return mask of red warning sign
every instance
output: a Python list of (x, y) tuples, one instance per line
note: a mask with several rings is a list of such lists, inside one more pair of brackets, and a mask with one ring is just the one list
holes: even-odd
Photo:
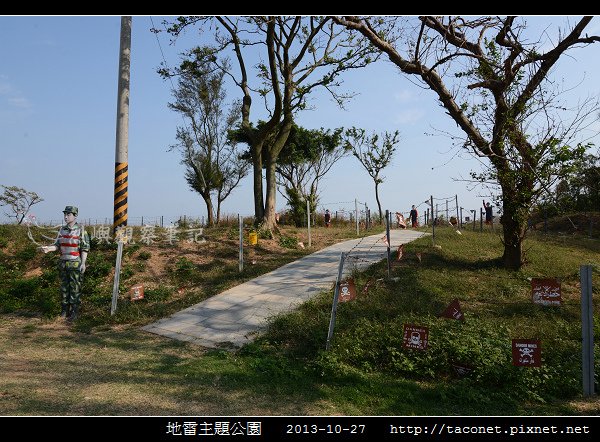
[(541, 366), (541, 341), (534, 339), (512, 339), (512, 353), (513, 365), (517, 366), (536, 367)]
[(397, 252), (397, 261), (400, 261), (402, 259), (404, 251), (404, 244), (402, 244), (398, 247)]
[(340, 282), (339, 287), (338, 302), (347, 302), (355, 299), (357, 295), (356, 294), (356, 288), (353, 279), (349, 279), (346, 281)]
[(130, 297), (131, 301), (139, 300), (144, 299), (144, 289), (143, 284), (139, 284), (132, 286), (132, 287), (129, 292)]
[(403, 345), (406, 348), (421, 350), (426, 350), (428, 345), (428, 328), (411, 324), (404, 324)]
[(464, 314), (462, 313), (458, 299), (454, 299), (447, 307), (439, 316), (451, 319), (459, 320), (464, 321)]
[(532, 292), (532, 299), (535, 304), (550, 306), (560, 306), (562, 301), (561, 296), (561, 284), (559, 280), (555, 278), (533, 278), (531, 282)]

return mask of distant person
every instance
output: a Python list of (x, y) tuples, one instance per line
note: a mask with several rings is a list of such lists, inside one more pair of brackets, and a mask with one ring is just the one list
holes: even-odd
[(61, 283), (62, 306), (61, 317), (71, 321), (77, 319), (81, 298), (81, 294), (82, 276), (86, 269), (86, 262), (88, 253), (90, 249), (90, 241), (89, 236), (83, 227), (76, 223), (78, 212), (78, 208), (74, 206), (66, 206), (63, 212), (65, 224), (60, 230), (55, 245), (39, 247), (43, 253), (60, 250), (59, 272)]
[(409, 218), (411, 222), (411, 226), (414, 228), (418, 227), (418, 212), (414, 205), (413, 204), (410, 212), (409, 217)]
[(483, 201), (483, 205), (485, 210), (485, 224), (492, 225), (493, 219), (492, 205), (488, 202), (486, 203), (484, 199)]
[(326, 209), (324, 217), (325, 227), (328, 228), (330, 227), (331, 221), (331, 215), (328, 209)]

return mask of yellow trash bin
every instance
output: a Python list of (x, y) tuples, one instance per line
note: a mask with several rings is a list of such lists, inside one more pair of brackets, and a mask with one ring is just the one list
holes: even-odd
[(256, 245), (258, 241), (258, 236), (256, 232), (250, 232), (249, 235), (249, 241), (250, 245)]

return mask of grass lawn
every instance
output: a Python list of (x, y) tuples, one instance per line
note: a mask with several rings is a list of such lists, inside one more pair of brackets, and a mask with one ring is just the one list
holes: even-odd
[[(56, 318), (59, 304), (55, 257), (36, 255), (22, 228), (0, 225), (0, 415), (595, 415), (600, 414), (600, 401), (581, 397), (581, 333), (578, 272), (580, 264), (594, 264), (594, 296), (597, 292), (600, 242), (579, 237), (533, 234), (526, 242), (526, 265), (518, 272), (507, 272), (498, 265), (503, 248), (498, 233), (465, 231), (460, 236), (451, 228), (436, 229), (436, 248), (427, 236), (406, 245), (403, 259), (393, 269), (388, 281), (383, 262), (354, 277), (360, 293), (357, 300), (339, 305), (331, 351), (324, 350), (331, 308), (331, 292), (322, 293), (293, 312), (274, 318), (265, 334), (238, 351), (212, 350), (142, 332), (139, 327), (311, 252), (306, 249), (292, 248), (299, 240), (307, 244), (306, 230), (285, 227), (275, 239), (260, 238), (258, 247), (246, 250), (248, 266), (241, 275), (237, 271), (236, 228), (207, 229), (204, 247), (155, 245), (126, 248), (121, 294), (136, 281), (148, 284), (147, 298), (141, 302), (120, 301), (118, 314), (109, 316), (114, 248), (99, 244), (91, 251), (81, 320), (70, 326)], [(531, 303), (531, 277), (558, 277), (561, 282), (563, 306), (545, 307)], [(537, 338), (542, 342), (542, 367), (514, 367), (511, 361), (511, 338)], [(429, 347), (425, 352), (402, 347), (403, 324), (420, 324), (429, 328)], [(313, 250), (355, 235), (351, 226), (327, 229), (317, 228), (312, 231)], [(459, 300), (465, 322), (437, 317), (455, 297)], [(472, 370), (465, 376), (457, 375), (452, 364), (468, 365)], [(598, 325), (598, 307), (594, 303), (595, 321)]]

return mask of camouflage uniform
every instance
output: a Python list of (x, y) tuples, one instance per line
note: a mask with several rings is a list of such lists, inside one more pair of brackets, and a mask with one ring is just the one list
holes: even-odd
[[(81, 252), (89, 252), (90, 248), (90, 241), (89, 236), (83, 227), (76, 223), (71, 227), (64, 225), (60, 230), (55, 245), (61, 253), (59, 265), (59, 273), (61, 281), (62, 309), (62, 315), (74, 319), (77, 315), (81, 299), (81, 286), (82, 282), (81, 265)], [(70, 212), (77, 216), (78, 208), (71, 206), (67, 206), (64, 212)]]

